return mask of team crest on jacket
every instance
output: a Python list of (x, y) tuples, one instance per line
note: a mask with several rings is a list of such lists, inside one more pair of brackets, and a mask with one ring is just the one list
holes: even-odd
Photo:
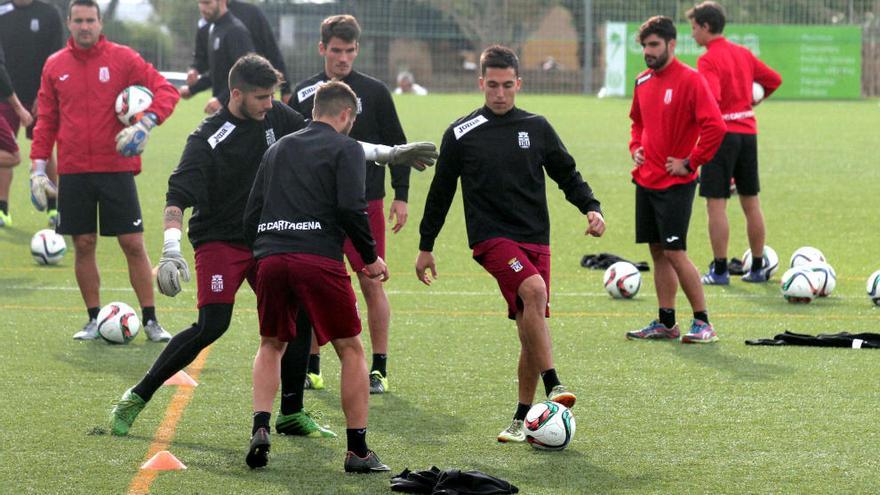
[(518, 134), (518, 143), (520, 148), (525, 149), (530, 149), (530, 141), (528, 132), (520, 131)]
[(213, 49), (216, 51), (220, 49), (220, 38), (219, 35), (216, 39), (215, 37)]
[(356, 115), (360, 115), (361, 114), (363, 109), (361, 97), (360, 99), (358, 96), (357, 101), (357, 106)]
[(508, 261), (508, 264), (513, 271), (517, 273), (523, 270), (523, 266), (521, 262), (516, 258), (512, 258), (512, 259)]
[(268, 128), (265, 133), (266, 141), (267, 145), (269, 146), (273, 145), (276, 141), (275, 133), (273, 128)]
[(40, 27), (39, 18), (32, 18), (30, 24), (30, 30), (35, 33), (40, 31)]
[(667, 88), (664, 97), (664, 104), (670, 104), (672, 100), (673, 91), (670, 87), (668, 90)]
[(110, 74), (109, 67), (103, 66), (99, 68), (99, 81), (103, 83), (105, 83), (109, 82), (110, 78)]

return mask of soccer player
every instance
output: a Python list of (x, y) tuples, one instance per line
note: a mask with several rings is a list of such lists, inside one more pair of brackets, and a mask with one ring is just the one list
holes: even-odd
[[(243, 23), (251, 35), (255, 52), (263, 56), (281, 73), (284, 80), (280, 86), (282, 101), (287, 104), (291, 95), (291, 88), (287, 76), (286, 66), (275, 37), (268, 20), (260, 7), (247, 1), (228, 0), (228, 10)], [(195, 43), (194, 60), (187, 74), (187, 84), (193, 84), (198, 80), (200, 72), (207, 72), (209, 68), (208, 39), (212, 29), (212, 24), (203, 18), (199, 18)]]
[[(56, 7), (40, 0), (13, 0), (0, 6), (0, 43), (5, 51), (6, 59), (6, 68), (12, 81), (14, 91), (29, 116), (27, 117), (15, 105), (0, 101), (0, 115), (4, 115), (11, 128), (13, 136), (17, 136), (19, 128), (23, 123), (27, 138), (32, 140), (33, 118), (36, 114), (35, 103), (40, 84), (40, 77), (43, 66), (48, 57), (63, 46), (63, 29), (60, 15)], [(2, 204), (7, 200), (13, 175), (12, 168), (0, 168), (0, 224), (11, 222), (7, 207)], [(54, 227), (57, 219), (56, 198), (51, 198), (47, 207), (49, 225)], [(48, 175), (57, 182), (56, 165), (53, 154), (47, 167)]]
[[(324, 70), (297, 85), (290, 105), (304, 115), (311, 115), (316, 89), (330, 79), (342, 80), (354, 90), (358, 98), (357, 119), (351, 133), (352, 138), (362, 141), (387, 145), (397, 145), (407, 142), (388, 87), (378, 80), (354, 70), (353, 65), (358, 54), (361, 29), (356, 19), (348, 14), (325, 18), (321, 25), (321, 39), (318, 49), (324, 60)], [(362, 270), (365, 264), (351, 242), (345, 242), (345, 253), (354, 272), (358, 274), (358, 280), (367, 306), (368, 320), (373, 356), (370, 377), (370, 393), (381, 394), (389, 390), (387, 367), (388, 342), (391, 311), (388, 299), (381, 282), (364, 274)], [(385, 226), (384, 217), (385, 171), (366, 161), (366, 193), (371, 229), (379, 257), (385, 257)], [(408, 216), (407, 207), (410, 169), (405, 167), (391, 167), (391, 184), (394, 191), (394, 198), (390, 206), (389, 221), (397, 219), (391, 230), (396, 234), (405, 226)], [(323, 389), (323, 381), (320, 372), (318, 348), (313, 340), (308, 376), (310, 388)]]
[(468, 239), (474, 258), (496, 279), (507, 306), (509, 318), (515, 320), (521, 347), (518, 368), (518, 403), (511, 425), (497, 436), (499, 442), (525, 442), (523, 421), (532, 403), (540, 376), (548, 399), (572, 407), (577, 397), (560, 383), (552, 357), (550, 332), (546, 319), (549, 315), (550, 273), (549, 218), (545, 187), (545, 173), (564, 191), (566, 199), (586, 215), (588, 235), (602, 236), (605, 225), (599, 202), (576, 168), (575, 162), (548, 121), (543, 117), (515, 107), (515, 98), (522, 84), (518, 71), (518, 58), (510, 48), (496, 45), (486, 49), (480, 56), (481, 75), (479, 82), (485, 98), (485, 105), (453, 123), (444, 133), (437, 169), (428, 194), (420, 227), (420, 251), (415, 265), (417, 277), (428, 286), (437, 275), (433, 248), (455, 194), (459, 177), (461, 182)]
[(14, 121), (17, 126), (19, 119), (28, 125), (32, 120), (31, 115), (20, 102), (15, 92), (6, 67), (3, 48), (0, 44), (0, 98), (6, 101), (0, 102), (0, 227), (11, 226), (12, 221), (8, 211), (8, 197), (12, 176), (12, 168), (18, 165), (21, 159), (13, 128), (10, 121)]
[(241, 21), (228, 11), (227, 0), (198, 0), (198, 7), (202, 18), (210, 24), (208, 37), (207, 70), (194, 83), (181, 85), (179, 89), (181, 97), (187, 99), (210, 87), (213, 95), (204, 108), (205, 113), (212, 114), (222, 108), (229, 98), (228, 75), (232, 66), (241, 56), (255, 51), (251, 34)]
[(295, 324), (299, 311), (307, 311), (312, 321), (318, 344), (332, 343), (341, 361), (341, 401), (346, 420), (348, 449), (344, 464), (345, 472), (371, 473), (390, 470), (366, 444), (369, 389), (364, 352), (360, 338), (361, 325), (351, 281), (343, 263), (343, 242), (346, 237), (354, 244), (364, 263), (363, 274), (380, 282), (388, 280), (388, 270), (382, 258), (377, 255), (366, 211), (364, 153), (356, 141), (347, 136), (356, 120), (358, 104), (356, 95), (345, 83), (334, 81), (321, 86), (313, 96), (313, 120), (306, 129), (283, 138), (268, 150), (260, 166), (245, 212), (245, 235), (258, 260), (256, 288), (261, 338), (253, 369), (253, 430), (246, 461), (251, 468), (264, 467), (268, 462), (270, 412), (278, 386), (282, 355), (289, 340), (301, 331)]
[(675, 299), (679, 283), (693, 310), (694, 318), (687, 334), (680, 337), (683, 343), (706, 343), (718, 341), (718, 337), (709, 320), (699, 273), (687, 254), (686, 242), (697, 177), (697, 169), (711, 159), (722, 140), (726, 128), (717, 105), (705, 80), (701, 75), (675, 58), (676, 30), (671, 18), (656, 16), (647, 20), (640, 28), (638, 36), (648, 69), (637, 77), (630, 114), (632, 122), (629, 149), (635, 165), (631, 172), (636, 186), (636, 243), (648, 243), (655, 266), (654, 279), (659, 306), (659, 318), (641, 330), (626, 332), (627, 339), (679, 339), (680, 333), (675, 317)]
[[(111, 412), (111, 434), (126, 435), (136, 418), (164, 382), (193, 361), (201, 351), (223, 335), (230, 325), (236, 293), (244, 281), (255, 287), (256, 262), (250, 249), (245, 244), (242, 214), (263, 154), (278, 139), (306, 127), (305, 119), (291, 108), (271, 99), (283, 76), (264, 58), (252, 53), (239, 59), (229, 72), (230, 102), (218, 112), (206, 118), (188, 138), (179, 165), (170, 177), (164, 214), (165, 238), (157, 276), (160, 293), (173, 297), (181, 291), (180, 279), (189, 280), (189, 266), (181, 254), (180, 241), (182, 237), (183, 213), (187, 208), (194, 208), (189, 223), (188, 237), (195, 250), (199, 315), (197, 322), (175, 335), (140, 382), (124, 393)], [(276, 431), (283, 434), (317, 437), (335, 437), (334, 433), (319, 426), (303, 408), (303, 391), (311, 332), (305, 331), (296, 336), (305, 339), (298, 356), (293, 348), (284, 359), (291, 364), (292, 384), (276, 421)], [(414, 158), (431, 161), (430, 153), (403, 152), (409, 147), (399, 147), (377, 157), (384, 162), (392, 161), (410, 166)], [(297, 327), (309, 329), (308, 315), (302, 311)], [(372, 156), (376, 156), (375, 145), (361, 144)]]
[(773, 93), (782, 83), (780, 75), (758, 59), (747, 48), (728, 41), (723, 35), (726, 18), (725, 10), (716, 2), (709, 1), (698, 4), (687, 12), (694, 40), (708, 51), (698, 59), (697, 68), (707, 81), (727, 126), (727, 131), (715, 157), (701, 168), (699, 195), (706, 198), (709, 236), (714, 258), (707, 273), (701, 278), (703, 285), (729, 285), (728, 259), (729, 225), (726, 209), (730, 193), (729, 185), (731, 178), (735, 179), (740, 203), (746, 219), (746, 230), (753, 261), (750, 271), (741, 278), (747, 282), (766, 282), (770, 276), (763, 266), (763, 255), (766, 231), (758, 194), (760, 189), (758, 171), (757, 128), (753, 105), (753, 81), (765, 88), (765, 97)]
[[(98, 336), (96, 320), (100, 307), (100, 278), (95, 254), (99, 219), (101, 235), (116, 237), (128, 264), (130, 281), (141, 306), (145, 332), (151, 341), (164, 342), (172, 338), (159, 324), (156, 316), (150, 263), (143, 241), (143, 225), (134, 177), (141, 169), (140, 156), (148, 140), (150, 130), (170, 116), (179, 98), (176, 89), (135, 51), (128, 47), (110, 42), (101, 34), (102, 25), (99, 7), (95, 0), (72, 0), (69, 6), (67, 23), (71, 36), (65, 48), (51, 56), (44, 66), (38, 100), (39, 117), (30, 156), (32, 161), (31, 192), (35, 205), (41, 210), (46, 208), (48, 197), (55, 195), (56, 188), (46, 175), (46, 165), (56, 141), (58, 146), (59, 194), (58, 199), (59, 221), (56, 232), (72, 236), (75, 249), (75, 274), (88, 314), (88, 322), (73, 338), (77, 340), (92, 340)], [(120, 91), (131, 85), (141, 85), (150, 89), (154, 96), (152, 103), (141, 119), (129, 127), (123, 127), (115, 113), (115, 100)]]

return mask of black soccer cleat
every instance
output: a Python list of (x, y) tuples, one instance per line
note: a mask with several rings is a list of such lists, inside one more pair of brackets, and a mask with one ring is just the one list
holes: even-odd
[(367, 457), (361, 458), (351, 451), (347, 451), (344, 466), (345, 472), (354, 473), (373, 473), (390, 471), (389, 467), (381, 462), (377, 455), (371, 450), (367, 450)]
[(249, 449), (246, 458), (247, 465), (252, 469), (264, 467), (268, 464), (268, 459), (271, 445), (268, 428), (260, 427), (253, 435), (251, 439)]

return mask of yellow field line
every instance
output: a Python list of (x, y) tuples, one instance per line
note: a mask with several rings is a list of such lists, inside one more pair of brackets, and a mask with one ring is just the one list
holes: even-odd
[[(155, 434), (144, 460), (148, 460), (160, 451), (168, 449), (175, 435), (177, 425), (194, 393), (195, 387), (185, 386), (179, 386), (166, 410), (165, 415)], [(141, 469), (132, 480), (127, 493), (131, 495), (144, 495), (148, 494), (152, 483), (158, 475), (158, 471)], [(202, 351), (188, 369), (190, 376), (197, 381), (211, 348), (210, 346)]]

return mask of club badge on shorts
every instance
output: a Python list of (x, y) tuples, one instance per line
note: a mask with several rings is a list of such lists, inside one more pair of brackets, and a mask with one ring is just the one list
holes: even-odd
[(217, 293), (223, 292), (224, 288), (223, 277), (221, 274), (216, 274), (211, 276), (211, 291)]
[(508, 261), (508, 264), (513, 271), (517, 273), (523, 270), (523, 266), (521, 262), (516, 258), (513, 258)]
[(109, 82), (110, 78), (110, 74), (109, 67), (103, 66), (99, 68), (99, 81), (103, 83), (105, 83)]

